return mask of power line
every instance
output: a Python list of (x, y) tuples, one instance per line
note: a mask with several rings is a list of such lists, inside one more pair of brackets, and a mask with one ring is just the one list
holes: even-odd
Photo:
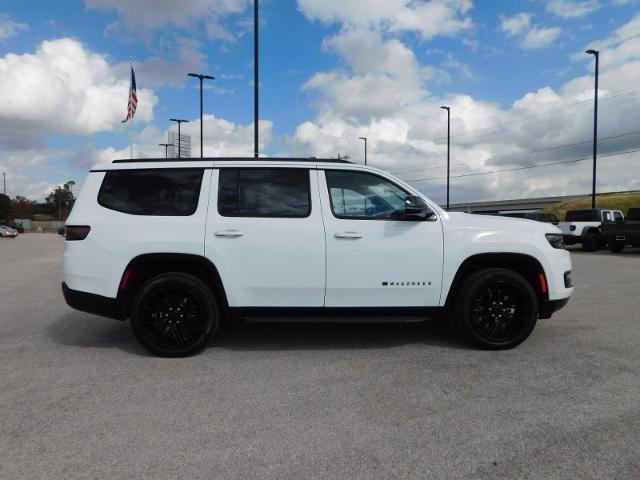
[[(528, 122), (521, 120), (509, 123), (499, 123), (486, 127), (457, 134), (450, 137), (455, 138), (469, 135), (476, 134), (489, 130), (487, 136), (493, 133), (501, 133), (506, 132), (505, 127), (537, 125), (557, 120), (564, 117), (579, 115), (592, 112), (592, 109), (578, 112), (566, 113), (568, 108), (592, 101), (591, 99), (564, 106), (565, 113), (555, 113), (551, 115), (545, 115), (552, 110), (539, 114), (523, 117), (524, 119), (540, 117), (538, 115), (544, 115), (540, 120), (532, 122)], [(448, 137), (436, 137), (405, 145), (375, 151), (376, 154), (382, 154), (414, 147), (420, 145), (431, 142), (436, 143), (441, 140), (444, 140)], [(634, 88), (619, 93), (601, 97), (601, 99), (608, 99), (631, 93), (640, 89)], [(630, 101), (625, 101), (607, 105), (601, 105), (600, 110), (620, 105), (626, 105)], [(498, 129), (494, 128), (501, 127)]]
[[(589, 156), (578, 159), (561, 161), (527, 166), (508, 169), (504, 169), (482, 172), (477, 172), (452, 176), (449, 178), (459, 178), (484, 175), (506, 172), (510, 172), (550, 166), (582, 162), (583, 161), (593, 159)], [(598, 158), (603, 158), (623, 155), (631, 153), (640, 152), (640, 148), (609, 154), (599, 155)], [(408, 183), (436, 180), (441, 180), (447, 177), (432, 177), (430, 178), (406, 180), (404, 181)]]
[[(586, 140), (576, 143), (559, 145), (555, 146), (521, 152), (504, 156), (491, 157), (479, 159), (480, 158), (464, 162), (456, 162), (451, 164), (451, 166), (458, 165), (469, 165), (479, 161), (500, 160), (516, 158), (530, 154), (567, 148), (590, 143), (594, 140)], [(447, 167), (442, 165), (427, 167), (401, 171), (391, 171), (395, 175), (406, 173), (437, 169)], [(629, 132), (621, 134), (598, 138), (598, 141), (603, 141), (620, 138), (632, 135), (640, 134), (640, 130)]]

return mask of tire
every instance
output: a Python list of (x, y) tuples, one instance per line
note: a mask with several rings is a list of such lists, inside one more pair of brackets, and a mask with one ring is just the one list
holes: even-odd
[(462, 283), (460, 293), (456, 302), (455, 317), (461, 332), (475, 345), (485, 349), (497, 350), (514, 348), (529, 337), (537, 322), (539, 308), (537, 295), (527, 280), (521, 275), (511, 270), (499, 268), (488, 268), (472, 274)]
[(625, 246), (624, 242), (610, 241), (609, 244), (609, 250), (613, 253), (618, 253), (622, 252)]
[(204, 349), (216, 332), (219, 324), (219, 313), (215, 299), (209, 288), (199, 279), (191, 275), (176, 272), (162, 274), (148, 280), (138, 291), (131, 307), (131, 327), (136, 338), (148, 351), (156, 355), (166, 357), (183, 357), (192, 355)]
[(597, 250), (601, 244), (601, 240), (600, 240), (598, 235), (593, 233), (587, 233), (584, 238), (582, 243), (582, 247), (585, 252), (592, 252)]

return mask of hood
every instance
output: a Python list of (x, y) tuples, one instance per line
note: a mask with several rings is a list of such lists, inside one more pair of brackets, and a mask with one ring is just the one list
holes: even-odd
[(477, 228), (481, 228), (503, 230), (513, 230), (549, 233), (561, 233), (560, 229), (556, 226), (550, 223), (539, 222), (534, 220), (499, 216), (490, 215), (470, 214), (459, 212), (445, 212), (444, 217), (448, 216), (450, 221), (461, 226), (467, 226)]

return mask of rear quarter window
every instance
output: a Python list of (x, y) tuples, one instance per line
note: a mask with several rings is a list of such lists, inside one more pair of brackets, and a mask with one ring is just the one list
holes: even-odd
[(117, 170), (107, 171), (98, 194), (98, 203), (105, 208), (125, 213), (136, 215), (171, 216), (185, 216), (192, 215), (197, 209), (203, 174), (203, 169), (147, 169), (143, 170)]

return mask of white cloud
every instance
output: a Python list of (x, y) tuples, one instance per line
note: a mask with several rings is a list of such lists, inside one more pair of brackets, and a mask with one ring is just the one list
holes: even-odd
[(472, 29), (473, 25), (471, 18), (467, 15), (473, 5), (471, 0), (433, 0), (418, 2), (407, 0), (365, 0), (361, 1), (327, 0), (298, 0), (298, 5), (303, 14), (312, 20), (317, 20), (327, 23), (337, 22), (347, 25), (387, 30), (391, 32), (400, 31), (414, 31), (419, 33), (423, 39), (429, 39), (435, 36), (449, 36)]
[(28, 29), (28, 25), (22, 23), (16, 22), (11, 19), (8, 14), (0, 13), (0, 42), (3, 42), (12, 37), (16, 35), (19, 31), (23, 31)]
[[(246, 157), (253, 156), (253, 123), (244, 125), (206, 114), (204, 118), (204, 155), (211, 157)], [(128, 145), (120, 149), (110, 147), (99, 149), (89, 142), (82, 144), (72, 158), (72, 162), (76, 165), (84, 168), (88, 168), (98, 163), (108, 163), (116, 159), (129, 158), (130, 153)], [(153, 126), (148, 126), (137, 135), (134, 141), (134, 157), (139, 158), (156, 158), (164, 156), (164, 148), (158, 145), (167, 142), (169, 129), (161, 131)], [(200, 156), (200, 123), (198, 118), (182, 125), (181, 134), (191, 135), (191, 157), (196, 158)], [(272, 140), (273, 123), (268, 120), (259, 120), (260, 140), (259, 150), (264, 152)]]
[[(67, 134), (90, 134), (113, 130), (119, 127), (126, 113), (129, 83), (128, 75), (117, 76), (104, 56), (90, 51), (77, 41), (69, 38), (43, 42), (35, 52), (21, 55), (9, 54), (0, 59), (0, 89), (3, 93), (3, 107), (0, 111), (0, 126), (5, 140), (18, 144), (26, 138), (29, 143), (37, 141), (39, 134), (52, 132)], [(157, 99), (151, 90), (138, 89), (139, 103), (135, 118), (145, 121), (151, 120)]]
[(601, 5), (599, 0), (547, 0), (546, 10), (563, 18), (581, 18), (599, 9)]
[(531, 26), (531, 20), (533, 15), (525, 12), (521, 12), (509, 17), (503, 16), (500, 17), (501, 21), (501, 29), (509, 35), (514, 36), (522, 34), (529, 30)]
[(222, 25), (221, 20), (227, 15), (242, 13), (249, 3), (247, 0), (109, 0), (85, 0), (86, 7), (103, 10), (116, 10), (123, 20), (112, 25), (111, 29), (123, 27), (130, 32), (144, 33), (159, 29), (168, 25), (172, 25), (184, 29), (190, 29), (202, 22), (209, 37), (230, 41), (234, 39), (234, 35)]
[(559, 27), (548, 27), (541, 25), (532, 23), (533, 14), (524, 12), (520, 12), (511, 16), (500, 16), (500, 29), (510, 37), (518, 38), (520, 47), (526, 49), (536, 49), (548, 46), (554, 42), (560, 35), (562, 31)]
[(562, 31), (560, 27), (551, 27), (535, 26), (529, 30), (523, 38), (521, 43), (521, 47), (527, 49), (535, 49), (547, 47), (555, 41), (560, 35)]
[[(446, 163), (446, 113), (438, 108), (444, 104), (451, 106), (452, 122), (452, 176), (458, 176), (589, 157), (591, 152), (593, 76), (573, 78), (558, 89), (547, 87), (526, 94), (507, 108), (466, 95), (454, 95), (444, 98), (434, 97), (427, 89), (428, 82), (435, 79), (429, 68), (418, 61), (410, 48), (398, 40), (382, 40), (380, 33), (364, 28), (349, 27), (324, 42), (326, 48), (337, 53), (345, 64), (344, 68), (315, 73), (304, 87), (318, 96), (318, 113), (315, 119), (299, 124), (294, 134), (286, 139), (287, 154), (335, 157), (338, 153), (350, 155), (353, 161), (363, 162), (363, 146), (358, 137), (367, 136), (370, 164), (395, 172), (439, 202), (444, 198), (444, 167)], [(453, 179), (452, 201), (457, 201), (584, 193), (590, 189), (590, 163), (585, 162)], [(629, 53), (631, 60), (601, 72), (600, 138), (630, 132), (640, 121), (640, 95), (634, 81), (640, 77), (640, 59), (634, 60), (640, 49), (635, 43), (634, 19), (602, 42), (608, 42)], [(601, 192), (640, 187), (640, 165), (638, 154), (602, 157), (598, 188)], [(602, 155), (615, 154), (640, 147), (640, 135), (635, 134), (601, 141), (598, 148)], [(523, 38), (536, 27), (528, 17), (519, 17), (523, 25), (509, 24), (512, 31)]]
[(603, 69), (611, 68), (633, 60), (640, 60), (640, 13), (638, 13), (627, 23), (618, 28), (607, 38), (594, 41), (589, 44), (580, 52), (578, 52), (572, 56), (572, 60), (576, 61), (585, 60), (586, 56), (583, 52), (588, 48), (593, 48), (600, 51), (601, 55), (601, 65)]

